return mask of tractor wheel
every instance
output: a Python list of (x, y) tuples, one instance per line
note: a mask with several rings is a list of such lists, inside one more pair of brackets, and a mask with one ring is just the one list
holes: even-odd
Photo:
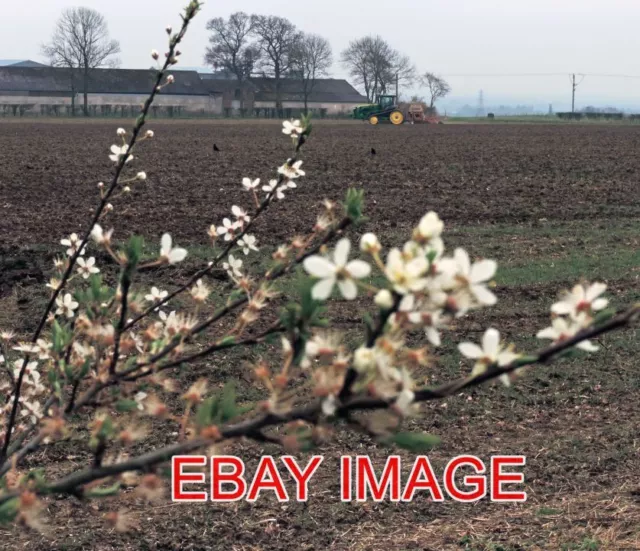
[(379, 122), (379, 120), (377, 116), (373, 115), (369, 117), (369, 123), (372, 125), (377, 125)]
[(395, 125), (399, 125), (403, 123), (404, 121), (404, 115), (399, 111), (393, 111), (390, 115), (390, 119), (393, 124)]

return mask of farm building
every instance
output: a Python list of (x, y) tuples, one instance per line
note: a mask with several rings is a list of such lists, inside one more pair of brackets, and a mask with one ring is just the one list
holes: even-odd
[[(72, 104), (79, 110), (83, 102), (82, 76), (64, 68), (14, 66), (0, 67), (0, 114), (29, 112), (50, 115), (70, 113)], [(155, 75), (153, 70), (97, 69), (91, 71), (88, 86), (88, 102), (90, 113), (96, 115), (120, 114), (129, 115), (136, 111), (146, 98), (154, 82)], [(214, 114), (222, 112), (222, 96), (205, 90), (197, 71), (171, 71), (176, 81), (161, 91), (154, 102), (156, 114), (176, 115), (181, 113)]]
[[(171, 71), (176, 81), (160, 91), (153, 107), (155, 115), (177, 116), (181, 114), (222, 115), (228, 116), (241, 114), (242, 105), (246, 115), (276, 117), (275, 80), (271, 78), (253, 78), (241, 84), (226, 75), (201, 73), (194, 70)], [(82, 76), (79, 71), (42, 65), (27, 60), (7, 62), (0, 66), (0, 115), (21, 115), (26, 114), (58, 115), (71, 114), (73, 106), (80, 113), (83, 103), (83, 89)], [(110, 69), (95, 69), (90, 72), (88, 87), (88, 106), (91, 115), (132, 115), (145, 100), (154, 82), (155, 74), (153, 70)], [(345, 79), (317, 79), (307, 99), (309, 110), (317, 116), (349, 114), (355, 106), (366, 102), (366, 98), (358, 93)], [(280, 83), (284, 117), (297, 116), (305, 108), (301, 83), (294, 79), (282, 79)]]
[[(313, 113), (321, 116), (347, 114), (351, 112), (356, 106), (367, 102), (367, 98), (363, 96), (344, 79), (317, 79), (307, 99), (308, 109)], [(281, 97), (286, 116), (298, 115), (304, 108), (304, 97), (300, 81), (293, 79), (283, 79), (280, 84)], [(255, 110), (267, 112), (275, 108), (275, 78), (252, 78), (251, 82), (256, 87), (254, 106)]]
[[(206, 88), (212, 92), (223, 95), (223, 110), (226, 115), (239, 113), (243, 98), (245, 112), (258, 116), (275, 116), (276, 101), (275, 78), (252, 77), (249, 82), (244, 82), (241, 87), (236, 79), (226, 78), (219, 73), (207, 74), (201, 73), (201, 77)], [(321, 116), (347, 114), (356, 106), (367, 102), (367, 98), (359, 94), (345, 79), (316, 79), (307, 100), (308, 108), (313, 114)], [(282, 104), (287, 117), (299, 115), (304, 110), (304, 97), (300, 81), (293, 79), (282, 79), (280, 84)]]

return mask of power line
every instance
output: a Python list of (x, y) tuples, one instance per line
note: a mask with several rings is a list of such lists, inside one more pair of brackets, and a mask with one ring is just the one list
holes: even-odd
[[(550, 77), (571, 76), (573, 73), (531, 73), (491, 74), (480, 74), (443, 74), (442, 76), (447, 78), (458, 77), (496, 77), (500, 78), (509, 77)], [(614, 74), (582, 73), (575, 73), (576, 75), (584, 77), (624, 78), (633, 79), (640, 79), (640, 75)]]

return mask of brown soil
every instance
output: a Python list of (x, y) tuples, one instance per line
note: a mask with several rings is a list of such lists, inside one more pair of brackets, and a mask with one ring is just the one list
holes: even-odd
[[(372, 549), (473, 550), (640, 549), (640, 485), (637, 480), (640, 377), (637, 370), (638, 347), (627, 334), (624, 347), (616, 344), (618, 336), (605, 336), (606, 353), (533, 370), (515, 388), (488, 387), (425, 406), (422, 415), (407, 422), (405, 428), (439, 434), (444, 442), (429, 455), (438, 473), (455, 454), (472, 453), (487, 460), (493, 453), (526, 454), (526, 505), (508, 505), (483, 501), (469, 506), (450, 501), (436, 505), (421, 495), (411, 503), (341, 504), (338, 494), (337, 467), (340, 454), (370, 454), (378, 467), (392, 451), (341, 427), (319, 451), (326, 457), (312, 484), (310, 502), (281, 504), (267, 495), (254, 504), (211, 505), (145, 504), (131, 493), (85, 505), (70, 497), (47, 500), (48, 528), (44, 536), (12, 528), (2, 529), (1, 549), (240, 549)], [(503, 125), (381, 126), (318, 124), (303, 157), (308, 175), (255, 231), (268, 245), (309, 229), (321, 198), (342, 198), (348, 186), (363, 187), (366, 193), (367, 230), (376, 231), (384, 241), (398, 240), (428, 209), (435, 209), (452, 229), (507, 223), (535, 227), (544, 222), (593, 221), (593, 228), (606, 228), (609, 221), (636, 227), (640, 216), (639, 128), (618, 126)], [(42, 302), (42, 286), (60, 237), (80, 230), (96, 200), (98, 179), (107, 181), (112, 169), (107, 156), (118, 123), (0, 124), (0, 308), (21, 331), (28, 331)], [(141, 232), (154, 244), (168, 230), (179, 245), (207, 245), (206, 228), (228, 214), (231, 204), (248, 204), (240, 183), (243, 176), (268, 178), (287, 155), (287, 145), (276, 124), (152, 124), (157, 137), (141, 146), (132, 171), (146, 170), (149, 182), (135, 185), (134, 199), (117, 199), (111, 221), (118, 237)], [(546, 320), (546, 310), (559, 285), (543, 283), (528, 287), (510, 286), (500, 290), (497, 310), (461, 322), (438, 357), (438, 366), (423, 374), (426, 382), (439, 382), (462, 374), (469, 366), (445, 361), (461, 334), (475, 335), (495, 321), (508, 338), (531, 345), (531, 337)], [(24, 464), (30, 468), (45, 466), (51, 473), (66, 473), (86, 466), (88, 451), (64, 443), (34, 455)], [(518, 258), (555, 252), (553, 240), (532, 244), (525, 241), (491, 241), (492, 258)], [(203, 363), (214, 386), (228, 376), (241, 377), (242, 355)], [(364, 301), (332, 307), (339, 326), (350, 334), (359, 330)], [(130, 509), (137, 528), (121, 535), (105, 524), (104, 512)], [(229, 450), (253, 466), (260, 455), (282, 453), (278, 448), (245, 442)], [(624, 274), (608, 282), (615, 293), (637, 287), (637, 275)], [(155, 448), (170, 440), (167, 426), (154, 432), (139, 449)], [(197, 265), (195, 259), (170, 275), (177, 284)], [(247, 382), (245, 390), (256, 395), (258, 391)], [(413, 455), (399, 452), (410, 463)], [(213, 153), (214, 141), (223, 151)]]

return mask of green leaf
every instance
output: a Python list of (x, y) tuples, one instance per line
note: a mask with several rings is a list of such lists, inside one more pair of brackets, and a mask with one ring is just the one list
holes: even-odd
[(17, 514), (19, 506), (19, 498), (15, 497), (4, 502), (0, 507), (0, 524), (7, 524), (12, 522)]
[(135, 400), (127, 399), (122, 399), (116, 402), (115, 407), (116, 411), (123, 413), (124, 412), (128, 412), (136, 410), (138, 408), (138, 404)]
[(363, 220), (364, 194), (364, 190), (358, 190), (354, 188), (349, 188), (344, 205), (345, 210), (347, 215), (353, 222), (357, 222)]
[(597, 314), (594, 318), (593, 325), (598, 326), (610, 320), (616, 313), (616, 309), (612, 308), (607, 308)]
[(138, 264), (140, 260), (142, 254), (144, 243), (142, 236), (133, 236), (129, 238), (125, 247), (125, 252), (127, 260), (127, 265), (124, 272), (132, 272)]
[(440, 438), (436, 436), (424, 433), (397, 432), (386, 439), (386, 443), (398, 445), (396, 446), (415, 452), (420, 452), (429, 450), (440, 443)]
[(89, 491), (85, 492), (84, 496), (89, 498), (94, 497), (106, 497), (116, 495), (120, 489), (121, 485), (120, 481), (119, 481), (110, 486), (103, 488), (95, 488)]
[(202, 428), (210, 426), (213, 424), (213, 420), (216, 415), (218, 408), (218, 396), (212, 396), (202, 401), (197, 409), (195, 419), (197, 427)]
[(228, 347), (233, 346), (236, 342), (236, 337), (234, 336), (226, 336), (219, 342), (218, 346), (223, 347)]
[(228, 381), (225, 385), (222, 391), (222, 395), (220, 401), (220, 409), (219, 413), (220, 417), (220, 423), (226, 422), (234, 418), (237, 414), (235, 385), (234, 381)]

